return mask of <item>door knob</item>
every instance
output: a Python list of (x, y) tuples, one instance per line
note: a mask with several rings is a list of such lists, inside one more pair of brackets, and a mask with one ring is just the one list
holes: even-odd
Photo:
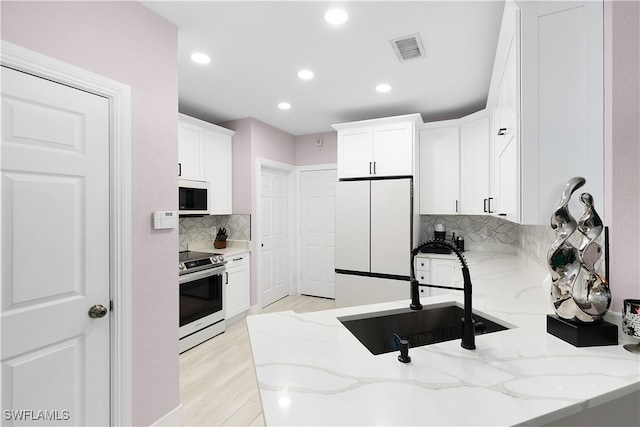
[(88, 314), (90, 318), (100, 318), (104, 317), (107, 313), (108, 312), (107, 308), (100, 304), (95, 304), (97, 305), (94, 305), (89, 309)]

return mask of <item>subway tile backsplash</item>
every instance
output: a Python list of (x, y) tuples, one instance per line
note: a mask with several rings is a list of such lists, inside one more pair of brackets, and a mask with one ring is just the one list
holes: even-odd
[(217, 230), (223, 227), (227, 229), (228, 239), (235, 240), (243, 240), (250, 241), (251, 237), (250, 228), (250, 215), (246, 214), (212, 215), (200, 217), (181, 217), (179, 220), (179, 245), (180, 251), (188, 250), (188, 244), (195, 241), (214, 240)]

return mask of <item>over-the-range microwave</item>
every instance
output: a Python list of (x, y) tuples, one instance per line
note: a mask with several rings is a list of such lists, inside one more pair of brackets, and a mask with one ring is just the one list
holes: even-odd
[(179, 215), (208, 215), (209, 213), (208, 204), (209, 182), (198, 181), (179, 179)]

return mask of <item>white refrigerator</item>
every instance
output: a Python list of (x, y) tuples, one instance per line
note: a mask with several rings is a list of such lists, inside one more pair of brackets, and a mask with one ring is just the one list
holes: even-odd
[(410, 176), (397, 178), (340, 180), (336, 185), (335, 246), (335, 260), (336, 284), (335, 295), (336, 307), (342, 307), (398, 300), (409, 298), (410, 253), (418, 232), (419, 218), (414, 208), (413, 191), (413, 180)]

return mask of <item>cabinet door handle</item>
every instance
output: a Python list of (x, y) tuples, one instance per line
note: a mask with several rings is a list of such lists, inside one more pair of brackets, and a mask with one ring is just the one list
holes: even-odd
[(369, 162), (369, 173), (371, 176), (372, 172), (372, 162)]
[(225, 272), (226, 278), (226, 283), (227, 285), (229, 281), (228, 279), (229, 275), (228, 272)]
[(456, 200), (455, 203), (455, 212), (458, 213), (458, 200)]
[(487, 208), (488, 199), (486, 198), (484, 199), (483, 200), (483, 212), (488, 213), (488, 206)]
[(493, 198), (494, 199), (493, 197), (489, 197), (488, 200), (488, 213), (493, 213), (492, 206), (491, 207), (492, 203)]
[(507, 128), (500, 128), (498, 132), (498, 136), (502, 136), (506, 134), (506, 132)]
[(373, 165), (373, 173), (375, 176), (376, 172), (376, 163), (374, 160)]
[(180, 178), (181, 174), (181, 163), (178, 163), (179, 169), (178, 177), (179, 176)]

